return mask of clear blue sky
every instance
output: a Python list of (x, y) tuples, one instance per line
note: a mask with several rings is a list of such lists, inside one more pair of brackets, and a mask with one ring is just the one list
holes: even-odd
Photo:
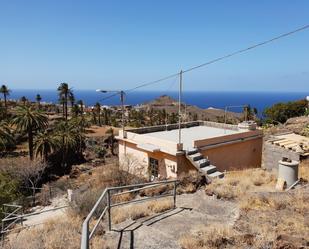
[[(305, 25), (309, 23), (309, 0), (295, 0), (217, 1), (188, 1), (146, 0), (100, 1), (54, 0), (50, 1), (0, 0), (0, 84), (7, 84), (10, 88), (39, 89), (55, 89), (60, 82), (67, 82), (76, 89), (94, 89), (99, 88), (118, 89), (128, 89), (140, 83), (150, 81), (209, 60)], [(185, 90), (211, 90), (308, 91), (309, 81), (309, 30), (302, 32), (249, 52), (184, 75)], [(175, 90), (176, 86), (173, 79), (143, 90)]]

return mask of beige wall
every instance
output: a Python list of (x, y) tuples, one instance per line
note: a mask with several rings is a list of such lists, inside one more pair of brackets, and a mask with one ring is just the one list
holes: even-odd
[(243, 141), (231, 144), (223, 145), (213, 148), (206, 149), (201, 151), (204, 156), (209, 158), (210, 162), (217, 167), (219, 171), (241, 169), (248, 168), (261, 167), (262, 147), (262, 138), (250, 139), (252, 140)]
[(136, 144), (119, 140), (119, 159), (120, 163), (124, 170), (128, 171), (133, 174), (148, 177), (148, 173), (149, 157), (151, 157), (158, 160), (159, 164), (159, 174), (162, 179), (168, 178), (172, 178), (176, 177), (177, 167), (177, 161), (176, 156), (171, 155), (161, 152), (151, 152), (147, 151), (137, 148)]

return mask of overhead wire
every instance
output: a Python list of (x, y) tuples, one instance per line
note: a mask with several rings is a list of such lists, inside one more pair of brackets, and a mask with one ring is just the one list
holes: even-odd
[[(228, 58), (248, 51), (267, 44), (275, 41), (280, 39), (294, 34), (300, 32), (309, 28), (309, 24), (277, 36), (259, 43), (253, 45), (246, 48), (242, 49), (236, 51), (217, 58), (190, 68), (186, 69), (182, 71), (183, 74), (200, 68), (217, 62)], [(178, 72), (158, 79), (153, 81), (147, 82), (140, 84), (135, 87), (128, 89), (124, 91), (126, 93), (134, 91), (138, 89), (164, 81), (179, 75), (180, 73)], [(100, 100), (101, 101), (111, 98), (117, 95), (119, 93), (114, 93)]]

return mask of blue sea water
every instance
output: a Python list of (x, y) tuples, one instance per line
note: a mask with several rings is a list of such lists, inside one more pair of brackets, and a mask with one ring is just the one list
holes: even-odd
[[(284, 102), (302, 99), (309, 95), (309, 91), (305, 92), (216, 92), (212, 91), (212, 92), (201, 91), (199, 92), (183, 92), (183, 101), (188, 104), (195, 105), (201, 108), (206, 108), (210, 107), (219, 108), (225, 108), (225, 106), (229, 106), (250, 104), (251, 107), (256, 107), (260, 115), (265, 108), (279, 102)], [(93, 90), (74, 90), (76, 100), (82, 99), (88, 106), (94, 105), (97, 101), (104, 105), (118, 105), (120, 101), (118, 96), (116, 96), (106, 99), (110, 94), (106, 93), (106, 94), (99, 93)], [(142, 91), (134, 91), (136, 92), (131, 92), (126, 95), (126, 104), (135, 105), (150, 101), (164, 94), (168, 95), (176, 99), (179, 97), (177, 92)], [(58, 100), (57, 90), (25, 90), (17, 89), (11, 91), (10, 98), (13, 99), (18, 99), (23, 96), (25, 96), (34, 102), (36, 94), (40, 94), (42, 98), (42, 101), (56, 103)], [(236, 112), (242, 112), (241, 108), (232, 108), (229, 110)]]

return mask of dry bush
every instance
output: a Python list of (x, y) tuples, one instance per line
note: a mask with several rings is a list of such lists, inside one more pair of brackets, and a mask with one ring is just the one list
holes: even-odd
[[(71, 203), (71, 208), (74, 214), (79, 216), (82, 217), (86, 217), (92, 209), (95, 204), (99, 198), (103, 191), (100, 189), (87, 189), (86, 191), (80, 192), (78, 191), (74, 192), (73, 199)], [(102, 202), (103, 207), (105, 203)], [(100, 210), (100, 209), (101, 208), (97, 209)]]
[(303, 160), (305, 161), (301, 162), (299, 169), (299, 177), (307, 181), (309, 181), (309, 159), (306, 159), (308, 160)]
[(123, 193), (125, 194), (121, 194), (112, 196), (111, 201), (112, 199), (112, 203), (116, 203), (127, 202), (135, 198), (135, 197), (134, 193)]
[(157, 200), (144, 203), (140, 204), (134, 204), (130, 206), (118, 207), (112, 209), (112, 222), (116, 224), (125, 221), (125, 220), (130, 218), (134, 220), (151, 215), (155, 213), (158, 213), (166, 211), (172, 208), (173, 208), (173, 204), (171, 200), (165, 199), (167, 200)]
[(162, 194), (168, 191), (173, 188), (172, 186), (164, 185), (154, 185), (156, 186), (145, 188), (145, 189), (140, 191), (140, 196), (157, 196)]
[(41, 205), (46, 206), (50, 204), (51, 196), (50, 191), (51, 191), (49, 186), (45, 185), (43, 185), (41, 191), (39, 195), (39, 201)]
[(195, 171), (190, 171), (187, 173), (183, 174), (179, 176), (179, 184), (177, 188), (177, 194), (188, 193), (193, 193), (197, 191), (197, 189), (206, 184), (206, 179), (202, 176), (201, 176), (199, 172)]
[[(77, 217), (70, 216), (65, 218), (60, 219), (52, 220), (40, 226), (28, 229), (25, 229), (16, 235), (11, 235), (10, 240), (4, 245), (4, 249), (73, 249), (80, 248), (81, 228), (82, 220)], [(96, 234), (93, 238), (91, 242), (92, 246), (91, 248), (97, 249), (101, 249), (104, 242), (100, 234)]]
[(183, 249), (195, 249), (216, 248), (224, 248), (228, 245), (233, 245), (235, 242), (235, 238), (236, 232), (232, 228), (228, 226), (219, 225), (215, 225), (210, 227), (202, 227), (198, 228), (193, 232), (184, 235), (179, 239), (179, 243)]
[(37, 227), (29, 229), (25, 229), (15, 236), (11, 238), (9, 242), (5, 245), (5, 249), (64, 249), (74, 249), (80, 247), (80, 240), (81, 220), (77, 218), (70, 218), (68, 219), (59, 219), (50, 221), (46, 223), (41, 227)]
[(270, 172), (266, 171), (262, 169), (248, 169), (246, 170), (238, 171), (234, 171), (227, 173), (223, 179), (214, 179), (211, 184), (206, 186), (206, 191), (210, 194), (215, 194), (218, 198), (231, 199), (235, 199), (241, 197), (247, 193), (257, 191), (261, 188), (269, 187), (274, 188), (275, 186), (275, 176)]
[(0, 160), (0, 173), (4, 173), (9, 175), (15, 179), (24, 187), (37, 187), (37, 185), (40, 181), (44, 172), (48, 165), (46, 163), (39, 161), (33, 160), (32, 162), (29, 158), (25, 157), (19, 157), (17, 158), (9, 158), (5, 159), (5, 158)]
[(309, 211), (308, 200), (309, 202), (309, 196), (299, 189), (292, 192), (284, 193), (280, 193), (258, 194), (251, 194), (245, 198), (242, 199), (240, 203), (240, 208), (245, 211), (252, 210), (280, 210), (288, 208), (292, 210), (295, 215), (296, 212), (300, 214), (304, 214)]
[(155, 200), (150, 202), (149, 204), (149, 208), (152, 212), (157, 213), (163, 212), (173, 208), (173, 202), (171, 200), (167, 199), (163, 200)]

